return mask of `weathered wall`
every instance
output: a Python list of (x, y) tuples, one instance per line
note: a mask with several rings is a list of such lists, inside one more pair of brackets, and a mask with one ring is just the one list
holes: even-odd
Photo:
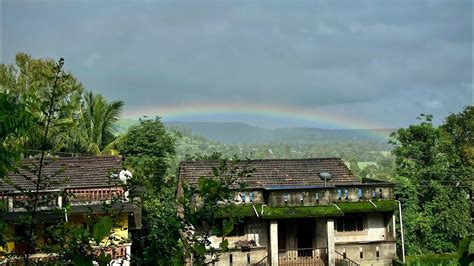
[[(323, 188), (302, 190), (280, 191), (271, 191), (267, 203), (270, 207), (287, 206), (306, 206), (327, 205), (331, 203), (344, 202), (350, 201), (351, 202), (356, 202), (360, 200), (368, 200), (373, 199), (372, 194), (373, 190), (375, 190), (375, 199), (393, 199), (393, 187), (371, 187), (361, 186), (362, 192), (362, 197), (359, 199), (358, 191), (359, 187), (347, 187)], [(347, 200), (344, 196), (347, 189)], [(285, 202), (285, 195), (287, 195), (287, 202)], [(301, 196), (303, 196), (303, 201), (301, 201)], [(317, 199), (317, 194), (319, 195), (319, 199)], [(341, 199), (338, 198), (340, 193)], [(380, 189), (383, 191), (380, 193)]]
[(353, 232), (339, 232), (335, 231), (335, 240), (336, 244), (341, 243), (361, 241), (381, 241), (387, 239), (387, 233), (383, 213), (368, 213), (367, 217), (365, 230), (360, 232), (359, 231)]
[(326, 227), (327, 219), (325, 218), (317, 218), (316, 221), (316, 230), (315, 235), (316, 233), (314, 246), (317, 248), (327, 248), (327, 225)]
[(258, 265), (265, 265), (265, 262), (268, 262), (268, 258), (262, 262), (261, 261), (267, 256), (267, 252), (266, 248), (254, 248), (249, 252), (243, 252), (238, 250), (230, 252), (222, 253), (219, 258), (219, 261), (214, 264), (220, 266), (226, 266), (231, 265), (230, 261), (231, 261), (230, 257), (232, 256), (232, 265), (254, 265), (259, 262), (262, 263)]
[[(348, 258), (362, 265), (392, 265), (392, 261), (396, 256), (396, 246), (395, 242), (388, 242), (382, 243), (355, 244), (336, 244), (336, 251), (343, 254), (345, 250), (347, 258)], [(362, 251), (363, 259), (360, 258), (360, 252)], [(377, 257), (377, 247), (379, 251), (379, 257)]]
[[(258, 246), (267, 247), (269, 239), (268, 232), (268, 222), (264, 220), (250, 219), (244, 219), (244, 236), (230, 236), (226, 237), (229, 243), (229, 248), (234, 248), (235, 242), (245, 240), (254, 240)], [(216, 236), (211, 236), (209, 240), (211, 241), (211, 246), (217, 249), (222, 241), (222, 237)]]

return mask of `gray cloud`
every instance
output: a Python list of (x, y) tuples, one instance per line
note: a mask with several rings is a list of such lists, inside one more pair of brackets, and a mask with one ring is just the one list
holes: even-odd
[(208, 1), (196, 2), (174, 1), (157, 2), (153, 1), (114, 2), (77, 1), (64, 3), (59, 1), (3, 1), (2, 62), (12, 62), (17, 51), (26, 51), (37, 57), (66, 57), (67, 67), (81, 79), (87, 88), (104, 94), (109, 98), (126, 100), (126, 111), (130, 112), (143, 106), (184, 104), (195, 101), (220, 102), (250, 102), (308, 108), (318, 107), (328, 111), (349, 116), (354, 115), (388, 126), (403, 126), (412, 121), (420, 112), (433, 113), (441, 118), (449, 112), (459, 111), (464, 105), (472, 104), (472, 1), (340, 1), (327, 2), (317, 1), (281, 1), (257, 3), (248, 1)]

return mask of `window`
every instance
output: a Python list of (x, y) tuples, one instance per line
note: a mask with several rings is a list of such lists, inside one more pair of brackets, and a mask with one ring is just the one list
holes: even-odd
[(246, 192), (242, 192), (241, 195), (241, 199), (244, 204), (246, 201)]
[(253, 203), (254, 198), (254, 194), (255, 193), (251, 192), (249, 194), (249, 199), (250, 203)]
[(336, 221), (336, 228), (337, 232), (347, 232), (364, 231), (365, 227), (365, 217), (362, 215), (354, 215), (352, 216), (347, 216), (339, 218)]
[[(233, 230), (227, 235), (228, 237), (239, 236), (244, 236), (245, 234), (245, 224), (243, 223), (235, 223), (234, 226)], [(214, 229), (212, 234), (218, 236), (218, 237), (222, 237), (222, 232), (224, 223), (224, 219), (223, 219), (216, 220), (216, 222), (217, 228)]]
[(226, 236), (244, 236), (245, 234), (245, 225), (242, 223), (236, 223), (238, 224), (234, 224), (234, 229)]

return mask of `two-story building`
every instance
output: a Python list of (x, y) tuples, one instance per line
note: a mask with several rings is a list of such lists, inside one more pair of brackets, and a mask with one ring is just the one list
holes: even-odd
[[(35, 218), (36, 225), (34, 230), (35, 240), (32, 253), (31, 260), (40, 261), (54, 260), (54, 254), (44, 252), (43, 247), (52, 238), (48, 234), (48, 227), (62, 221), (66, 221), (88, 227), (86, 222), (91, 216), (98, 217), (115, 213), (114, 224), (111, 234), (112, 241), (108, 241), (105, 251), (111, 254), (113, 260), (111, 265), (129, 265), (131, 252), (130, 230), (141, 229), (141, 208), (132, 202), (138, 200), (138, 196), (123, 185), (130, 176), (122, 167), (122, 158), (117, 156), (87, 156), (85, 157), (69, 157), (49, 158), (45, 159), (42, 171), (44, 182), (40, 184), (37, 212)], [(7, 240), (7, 248), (0, 247), (0, 264), (20, 260), (22, 255), (27, 251), (27, 243), (18, 240), (18, 236), (26, 236), (27, 229), (23, 222), (31, 211), (32, 196), (24, 192), (36, 193), (36, 177), (34, 173), (39, 163), (38, 159), (33, 158), (22, 160), (19, 172), (7, 175), (10, 182), (0, 182), (0, 199), (7, 208), (1, 214), (0, 221), (8, 224), (11, 229), (10, 234), (2, 237)]]
[[(233, 208), (223, 207), (219, 212), (222, 218), (237, 214), (243, 218), (242, 222), (235, 225), (234, 230), (227, 238), (231, 249), (221, 254), (218, 265), (387, 265), (391, 265), (396, 256), (395, 212), (398, 208), (398, 204), (393, 198), (393, 188), (394, 184), (382, 181), (356, 178), (340, 158), (318, 158), (314, 159), (280, 160), (254, 160), (240, 163), (256, 170), (250, 176), (241, 178), (240, 182), (246, 183), (245, 189), (235, 189), (235, 198), (230, 200), (228, 204), (232, 204)], [(180, 166), (179, 183), (197, 187), (199, 176), (212, 177), (212, 168), (218, 166), (219, 161), (183, 161)], [(211, 236), (211, 245), (218, 248), (222, 238), (218, 236)], [(232, 213), (226, 213), (226, 209), (230, 209)]]

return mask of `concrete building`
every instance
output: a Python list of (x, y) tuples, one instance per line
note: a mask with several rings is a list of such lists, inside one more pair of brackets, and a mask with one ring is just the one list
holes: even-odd
[[(101, 242), (93, 249), (99, 249), (111, 255), (112, 259), (111, 265), (130, 265), (131, 245), (129, 234), (131, 230), (137, 230), (141, 228), (141, 207), (135, 204), (140, 199), (136, 190), (129, 191), (124, 184), (128, 172), (122, 169), (122, 158), (117, 156), (89, 156), (85, 157), (72, 157), (48, 158), (44, 160), (43, 175), (44, 180), (39, 191), (39, 200), (35, 222), (34, 234), (35, 238), (30, 258), (35, 263), (55, 262), (55, 254), (46, 252), (43, 247), (53, 241), (48, 229), (58, 223), (66, 221), (73, 224), (86, 227), (91, 231), (89, 221), (113, 213), (114, 225), (108, 239)], [(34, 169), (39, 164), (37, 159), (23, 159), (19, 173), (12, 173), (7, 176), (12, 183), (0, 182), (0, 204), (6, 207), (2, 212), (0, 222), (6, 223), (11, 230), (2, 238), (7, 241), (6, 247), (0, 247), (0, 265), (22, 265), (22, 256), (27, 250), (27, 243), (19, 236), (26, 236), (26, 229), (25, 220), (31, 207), (31, 199), (24, 191), (36, 192)]]
[[(395, 210), (399, 207), (393, 199), (393, 184), (372, 179), (361, 179), (354, 176), (340, 158), (320, 158), (318, 159), (284, 160), (256, 160), (240, 163), (256, 170), (249, 176), (239, 181), (246, 184), (245, 189), (234, 188), (234, 198), (229, 200), (228, 205), (234, 205), (230, 214), (225, 212), (226, 206), (220, 211), (222, 218), (238, 215), (243, 222), (235, 224), (233, 232), (226, 237), (229, 243), (230, 250), (221, 254), (219, 262), (215, 265), (391, 265), (396, 256)], [(213, 167), (217, 166), (218, 161), (185, 161), (180, 164), (179, 186), (184, 185), (197, 186), (199, 177), (211, 177)], [(211, 237), (211, 245), (218, 248), (222, 238), (216, 235)]]

